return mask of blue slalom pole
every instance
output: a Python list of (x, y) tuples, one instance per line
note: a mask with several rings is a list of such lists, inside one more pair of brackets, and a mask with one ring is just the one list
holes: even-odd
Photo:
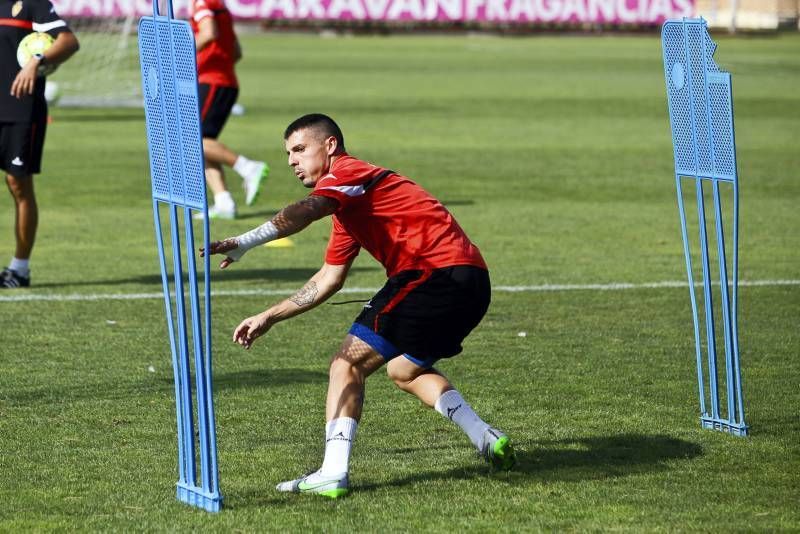
[(702, 357), (700, 335), (700, 330), (698, 316), (698, 308), (695, 290), (693, 272), (686, 221), (682, 188), (681, 177), (676, 174), (676, 183), (678, 203), (681, 227), (681, 231), (685, 257), (688, 284), (689, 288), (696, 349), (696, 367), (698, 379), (698, 383), (700, 407), (701, 414), (706, 415), (707, 413), (706, 409), (703, 373)]
[(189, 477), (189, 473), (185, 471), (186, 461), (184, 447), (186, 440), (183, 424), (184, 419), (181, 398), (182, 393), (180, 366), (175, 339), (175, 331), (165, 256), (160, 213), (158, 201), (154, 200), (153, 205), (157, 244), (159, 255), (159, 260), (166, 313), (169, 341), (172, 358), (176, 404), (176, 415), (178, 438), (178, 467), (179, 479), (185, 482)]
[[(187, 22), (174, 20), (173, 5), (167, 0), (167, 16), (162, 16), (155, 2), (153, 17), (142, 17), (139, 24), (139, 45), (152, 185), (154, 218), (165, 302), (175, 385), (179, 476), (176, 491), (179, 501), (214, 512), (220, 510), (222, 501), (219, 485), (212, 379), (210, 264), (208, 256), (204, 262), (204, 289), (202, 302), (198, 285), (195, 238), (192, 217), (193, 211), (203, 212), (203, 245), (208, 250), (210, 241), (200, 125), (194, 38)], [(164, 203), (169, 213), (169, 230), (172, 253), (172, 273), (175, 289), (173, 307), (159, 205)], [(180, 223), (184, 225), (183, 243), (179, 229)]]
[[(702, 427), (728, 432), (740, 436), (747, 435), (749, 426), (745, 423), (739, 350), (737, 309), (738, 301), (739, 194), (730, 74), (721, 70), (712, 58), (716, 48), (702, 19), (667, 20), (662, 27), (664, 70), (675, 166), (676, 189), (693, 319), (697, 376)], [(699, 250), (691, 250), (682, 189), (682, 179), (694, 179), (698, 219)], [(733, 205), (733, 219), (732, 268), (729, 276), (725, 234), (725, 223), (720, 182), (732, 183)], [(720, 290), (718, 302), (714, 297), (709, 243), (707, 211), (713, 211)], [(700, 333), (700, 311), (695, 292), (691, 254), (699, 254), (702, 271), (702, 285), (705, 344)], [(719, 386), (719, 369), (722, 364), (725, 374), (726, 402), (720, 407)], [(706, 210), (704, 182), (710, 182), (713, 209)], [(717, 334), (715, 316), (720, 319), (724, 350), (717, 351)], [(710, 414), (707, 410), (706, 396), (710, 399)]]

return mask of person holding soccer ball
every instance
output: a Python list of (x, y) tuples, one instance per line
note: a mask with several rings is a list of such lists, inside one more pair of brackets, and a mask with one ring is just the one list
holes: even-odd
[(366, 378), (385, 364), (389, 378), (401, 389), (418, 397), (421, 401), (458, 425), (485, 459), (496, 468), (509, 471), (516, 463), (515, 452), (507, 435), (482, 420), (447, 379), (434, 366), (438, 360), (460, 354), (462, 340), (477, 326), (489, 307), (491, 290), (488, 270), (481, 253), (442, 204), (413, 181), (395, 172), (357, 159), (346, 152), (342, 132), (332, 118), (318, 113), (300, 117), (287, 127), (284, 136), (289, 165), (304, 186), (313, 190), (307, 197), (284, 208), (268, 222), (244, 234), (209, 244), (209, 253), (226, 255), (219, 267), (226, 268), (248, 250), (260, 244), (294, 234), (320, 218), (333, 216), (333, 225), (323, 266), (295, 295), (239, 323), (233, 334), (233, 341), (247, 349), (277, 323), (316, 307), (343, 287), (349, 268), (362, 247), (383, 265), (389, 277), (384, 287), (364, 306), (330, 363), (326, 410), (326, 446), (322, 468), (312, 473), (277, 485), (277, 491), (317, 494), (334, 498), (347, 494), (350, 452), (361, 414)]
[[(251, 160), (233, 151), (217, 139), (229, 116), (238, 96), (238, 82), (233, 65), (242, 58), (241, 48), (235, 33), (231, 15), (222, 0), (195, 0), (190, 3), (191, 18), (190, 23), (194, 32), (197, 52), (198, 82), (206, 181), (214, 196), (214, 204), (209, 209), (209, 217), (221, 219), (234, 219), (237, 213), (235, 202), (226, 184), (223, 165), (231, 167), (242, 177), (246, 205), (252, 205), (259, 195), (264, 179), (268, 176), (269, 166), (263, 161)], [(203, 214), (197, 214), (197, 218), (202, 218)]]
[(46, 74), (77, 51), (79, 47), (78, 41), (64, 20), (60, 19), (49, 0), (0, 0), (0, 165), (5, 172), (8, 189), (15, 201), (16, 213), (15, 226), (16, 248), (10, 264), (0, 274), (0, 288), (28, 287), (30, 283), (29, 261), (34, 243), (38, 221), (38, 209), (34, 192), (33, 175), (40, 173), (48, 111), (44, 95)]

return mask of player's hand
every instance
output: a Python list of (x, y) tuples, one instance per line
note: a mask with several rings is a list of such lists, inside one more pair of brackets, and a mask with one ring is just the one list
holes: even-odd
[(39, 60), (33, 56), (17, 74), (11, 86), (11, 95), (19, 99), (29, 95), (33, 94), (37, 75), (37, 69), (39, 64)]
[[(210, 243), (208, 251), (210, 255), (227, 253), (239, 247), (236, 238), (228, 238), (223, 240)], [(237, 260), (233, 257), (227, 256), (222, 261), (219, 266), (222, 269), (224, 269)], [(204, 248), (199, 248), (200, 257), (204, 257), (206, 252)]]
[(250, 317), (242, 321), (235, 330), (233, 336), (233, 342), (237, 343), (246, 349), (249, 349), (254, 341), (259, 337), (266, 333), (270, 329), (273, 324), (266, 312)]

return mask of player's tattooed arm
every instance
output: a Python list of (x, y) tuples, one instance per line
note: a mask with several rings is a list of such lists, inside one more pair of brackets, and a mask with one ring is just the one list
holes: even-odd
[(311, 195), (303, 199), (282, 209), (272, 220), (279, 232), (280, 237), (293, 234), (303, 229), (313, 222), (324, 217), (332, 214), (338, 209), (339, 205), (338, 201), (332, 198), (319, 195)]
[(313, 304), (318, 294), (318, 289), (315, 281), (311, 280), (293, 296), (288, 299), (300, 308)]
[[(333, 214), (339, 207), (338, 201), (332, 198), (315, 195), (311, 195), (282, 209), (274, 218), (258, 227), (238, 236), (210, 243), (208, 250), (208, 254), (227, 254), (220, 264), (220, 268), (225, 269), (232, 263), (239, 260), (249, 250), (258, 245), (294, 234), (305, 228), (313, 222), (326, 216)], [(200, 255), (204, 256), (206, 252), (205, 248), (200, 248)]]
[(321, 269), (307, 281), (303, 287), (292, 296), (283, 300), (257, 315), (244, 320), (236, 330), (234, 334), (234, 341), (248, 348), (254, 339), (267, 331), (277, 323), (308, 311), (324, 302), (332, 295), (342, 288), (353, 260), (352, 259), (341, 265), (333, 265), (325, 263)]

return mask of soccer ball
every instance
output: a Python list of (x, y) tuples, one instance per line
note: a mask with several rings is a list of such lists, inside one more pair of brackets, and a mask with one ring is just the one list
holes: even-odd
[(57, 83), (53, 81), (46, 81), (44, 93), (45, 99), (47, 103), (52, 105), (56, 105), (61, 96), (61, 92), (59, 87)]
[[(53, 45), (55, 40), (52, 36), (46, 33), (38, 32), (34, 32), (29, 34), (20, 41), (17, 51), (17, 60), (21, 68), (24, 67), (34, 54), (42, 54)], [(56, 66), (52, 64), (40, 65), (37, 71), (37, 76), (46, 76), (50, 74), (55, 70)]]

